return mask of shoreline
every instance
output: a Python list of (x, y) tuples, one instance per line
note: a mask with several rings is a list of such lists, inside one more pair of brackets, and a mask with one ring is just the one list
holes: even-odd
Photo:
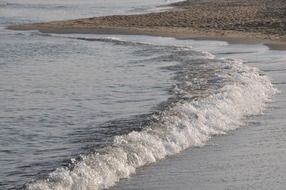
[[(252, 44), (261, 43), (273, 50), (286, 50), (286, 36), (283, 29), (285, 25), (283, 18), (285, 17), (276, 11), (280, 11), (282, 5), (286, 7), (286, 1), (284, 4), (283, 0), (256, 0), (250, 3), (245, 0), (233, 0), (229, 1), (221, 0), (205, 0), (204, 2), (190, 1), (186, 1), (173, 4), (174, 9), (158, 13), (151, 13), (135, 15), (118, 15), (80, 19), (63, 21), (55, 21), (44, 23), (27, 24), (8, 26), (7, 29), (18, 30), (38, 30), (44, 33), (76, 33), (132, 35), (144, 35), (168, 37), (173, 37), (179, 39), (212, 40), (226, 41), (230, 43), (237, 43)], [(272, 17), (268, 17), (271, 12)], [(272, 14), (275, 9), (276, 13)]]

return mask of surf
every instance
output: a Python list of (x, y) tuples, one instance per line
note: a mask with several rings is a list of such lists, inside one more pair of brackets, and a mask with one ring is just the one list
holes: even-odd
[[(176, 73), (175, 78), (177, 82), (172, 89), (172, 97), (166, 103), (167, 106), (161, 111), (152, 115), (152, 121), (140, 131), (133, 131), (124, 135), (116, 136), (110, 146), (92, 152), (88, 154), (80, 155), (78, 159), (71, 158), (71, 164), (67, 167), (61, 167), (50, 173), (47, 178), (36, 180), (26, 185), (26, 188), (32, 190), (50, 190), (54, 189), (59, 190), (93, 189), (98, 190), (108, 188), (112, 186), (122, 178), (127, 178), (136, 173), (136, 169), (149, 164), (157, 162), (169, 156), (175, 155), (188, 148), (195, 147), (202, 147), (214, 136), (219, 135), (223, 135), (244, 125), (244, 118), (247, 116), (261, 114), (273, 95), (278, 92), (273, 86), (269, 77), (256, 68), (245, 65), (241, 60), (217, 58), (212, 54), (205, 52), (200, 52), (185, 48), (165, 47), (170, 49), (170, 54), (154, 58), (154, 61), (175, 61), (179, 63), (175, 66), (171, 66), (167, 69), (173, 69)], [(126, 44), (116, 39), (102, 39), (113, 43)], [(150, 46), (150, 44), (140, 44), (146, 46)]]

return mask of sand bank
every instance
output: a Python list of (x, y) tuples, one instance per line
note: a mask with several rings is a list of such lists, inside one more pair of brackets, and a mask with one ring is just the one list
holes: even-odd
[(137, 15), (119, 15), (100, 17), (63, 21), (57, 21), (45, 23), (27, 24), (7, 27), (10, 29), (25, 30), (40, 30), (41, 32), (58, 33), (93, 33), (116, 34), (127, 34), (165, 36), (180, 38), (185, 38), (215, 40), (223, 40), (235, 43), (264, 43), (274, 49), (286, 49), (286, 1), (282, 0), (254, 0), (250, 1), (246, 0), (187, 0), (187, 1), (174, 4), (175, 9), (159, 13), (153, 13)]

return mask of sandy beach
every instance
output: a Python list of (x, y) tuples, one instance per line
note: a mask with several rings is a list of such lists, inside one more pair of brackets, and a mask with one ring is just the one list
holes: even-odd
[(165, 12), (136, 15), (119, 15), (89, 18), (64, 21), (55, 21), (46, 23), (26, 24), (7, 27), (10, 29), (25, 30), (40, 30), (41, 32), (60, 33), (94, 33), (117, 34), (141, 34), (145, 35), (166, 36), (180, 38), (206, 39), (210, 40), (214, 39), (232, 42), (252, 43), (259, 42), (268, 45), (273, 49), (286, 49), (286, 28), (285, 13), (286, 2), (282, 0), (255, 0), (250, 2), (245, 0), (206, 0), (202, 1), (192, 0), (188, 0), (183, 2), (172, 4), (172, 6), (176, 8)]

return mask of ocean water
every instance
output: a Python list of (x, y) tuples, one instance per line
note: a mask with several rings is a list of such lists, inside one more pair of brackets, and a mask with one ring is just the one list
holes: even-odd
[(0, 170), (0, 189), (72, 190), (91, 189), (235, 189), (255, 188), (263, 189), (281, 189), (285, 184), (285, 158), (284, 131), (285, 119), (285, 51), (270, 51), (266, 46), (259, 44), (255, 45), (229, 44), (225, 42), (211, 41), (180, 40), (160, 37), (80, 34), (45, 34), (35, 31), (11, 31), (4, 28), (10, 24), (56, 20), (115, 14), (135, 14), (145, 12), (161, 11), (165, 9), (157, 6), (173, 2), (164, 0), (139, 2), (134, 0), (114, 1), (66, 1), (54, 0), (49, 2), (29, 0), (21, 1), (0, 1)]

